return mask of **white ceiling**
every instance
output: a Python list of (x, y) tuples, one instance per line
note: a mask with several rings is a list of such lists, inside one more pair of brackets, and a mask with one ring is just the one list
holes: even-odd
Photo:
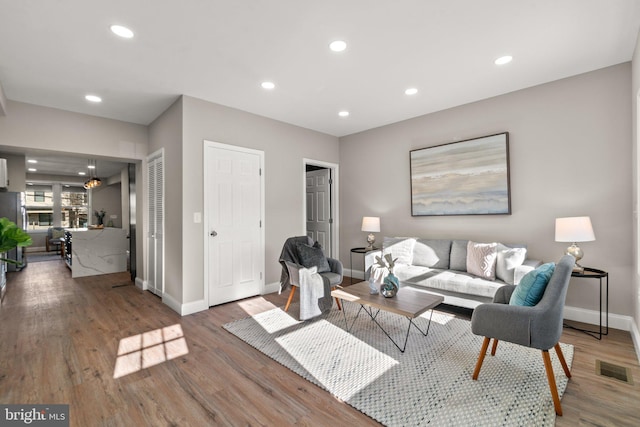
[[(182, 93), (336, 136), (349, 134), (631, 60), (640, 22), (640, 0), (326, 0), (322, 1), (284, 0), (197, 0), (179, 1), (83, 0), (33, 1), (0, 0), (0, 80), (9, 99), (148, 125)], [(135, 38), (125, 41), (108, 30), (115, 23), (132, 28)], [(335, 39), (344, 39), (349, 47), (342, 54), (329, 51), (328, 44)], [(492, 61), (505, 54), (513, 55), (513, 62), (499, 68)], [(96, 105), (83, 100), (86, 93), (100, 94), (104, 102)], [(267, 92), (259, 84), (270, 79), (277, 87)], [(408, 86), (420, 89), (415, 97), (403, 94)], [(337, 117), (340, 110), (350, 110), (349, 118)]]

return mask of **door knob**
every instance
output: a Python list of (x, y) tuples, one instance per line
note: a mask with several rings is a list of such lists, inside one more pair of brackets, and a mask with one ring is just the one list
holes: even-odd
[(210, 234), (210, 235), (215, 237), (215, 235), (216, 237), (218, 233), (216, 231), (212, 231)]

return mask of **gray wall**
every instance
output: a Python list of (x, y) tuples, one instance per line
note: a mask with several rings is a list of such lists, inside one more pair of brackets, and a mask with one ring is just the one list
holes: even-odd
[[(631, 97), (631, 65), (627, 63), (401, 122), (341, 138), (340, 143), (341, 183), (341, 260), (349, 260), (349, 248), (364, 245), (365, 234), (359, 230), (362, 216), (381, 216), (381, 230), (378, 239), (385, 235), (410, 235), (440, 238), (466, 238), (484, 242), (527, 243), (531, 257), (548, 261), (557, 261), (568, 244), (554, 242), (554, 222), (556, 217), (590, 215), (597, 240), (581, 244), (585, 254), (583, 265), (607, 270), (610, 274), (610, 312), (628, 316), (633, 315), (632, 264), (632, 238)], [(411, 217), (410, 209), (409, 150), (497, 133), (509, 131), (510, 146), (512, 215)], [(597, 282), (574, 280), (567, 297), (567, 305), (597, 311)]]
[(183, 277), (181, 282), (185, 285), (183, 302), (192, 302), (204, 298), (204, 262), (203, 255), (204, 235), (203, 222), (199, 224), (193, 222), (193, 212), (203, 212), (203, 140), (211, 141), (265, 151), (265, 196), (266, 284), (279, 281), (281, 269), (278, 260), (285, 239), (290, 236), (304, 234), (303, 205), (304, 201), (303, 184), (304, 174), (303, 159), (308, 158), (328, 162), (338, 163), (339, 157), (338, 138), (223, 106), (185, 96), (183, 96), (184, 122), (182, 201)]
[[(149, 154), (154, 153), (160, 149), (164, 149), (164, 183), (165, 193), (164, 214), (165, 218), (164, 251), (164, 292), (179, 303), (183, 302), (183, 287), (182, 282), (183, 260), (182, 209), (182, 174), (183, 104), (181, 97), (149, 126)], [(146, 237), (148, 228), (147, 219), (148, 200), (146, 188), (147, 180), (145, 174), (144, 207), (140, 209), (143, 219), (140, 228), (144, 228)], [(143, 238), (143, 245), (147, 248), (147, 239)], [(139, 271), (143, 267), (139, 264)], [(141, 271), (137, 275), (142, 276)], [(143, 257), (139, 256), (142, 262)]]
[[(638, 167), (640, 160), (640, 156), (638, 148), (638, 137), (639, 139), (638, 126), (640, 119), (639, 101), (640, 95), (640, 33), (639, 33), (632, 61), (632, 115), (631, 113), (633, 135), (632, 139), (633, 147), (633, 153), (631, 158), (633, 173), (633, 190), (632, 194), (633, 204), (632, 204), (634, 216), (633, 221), (633, 254), (632, 285), (633, 291), (630, 299), (633, 304), (635, 327), (635, 333), (640, 335), (640, 241), (639, 233), (640, 227), (640, 177)], [(640, 336), (636, 336), (636, 351), (640, 359)]]

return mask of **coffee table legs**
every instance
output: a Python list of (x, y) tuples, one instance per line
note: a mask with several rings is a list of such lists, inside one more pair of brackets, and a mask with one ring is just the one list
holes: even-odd
[(343, 302), (343, 314), (347, 331), (350, 332), (361, 311), (365, 311), (376, 324), (399, 350), (402, 354), (405, 352), (411, 326), (413, 326), (424, 336), (428, 335), (433, 314), (433, 309), (431, 309), (428, 326), (426, 331), (424, 331), (412, 320), (414, 318), (406, 317), (409, 322), (403, 346), (401, 348), (398, 344), (383, 327), (376, 319), (376, 318), (380, 311), (380, 308), (374, 314), (372, 308), (368, 308), (361, 304), (359, 309), (350, 326), (349, 325), (346, 316), (345, 304)]

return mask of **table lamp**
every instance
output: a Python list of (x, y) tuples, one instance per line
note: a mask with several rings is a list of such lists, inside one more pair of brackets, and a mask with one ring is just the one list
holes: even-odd
[(567, 249), (565, 253), (574, 257), (576, 261), (576, 266), (573, 271), (583, 272), (584, 268), (577, 262), (584, 256), (582, 249), (578, 247), (577, 242), (596, 241), (591, 222), (587, 215), (582, 217), (574, 217), (556, 218), (555, 229), (555, 241), (560, 242), (573, 242)]
[(373, 246), (375, 239), (374, 232), (380, 232), (380, 217), (363, 217), (361, 230), (369, 233), (367, 239), (368, 245), (365, 249), (370, 250), (376, 249)]

